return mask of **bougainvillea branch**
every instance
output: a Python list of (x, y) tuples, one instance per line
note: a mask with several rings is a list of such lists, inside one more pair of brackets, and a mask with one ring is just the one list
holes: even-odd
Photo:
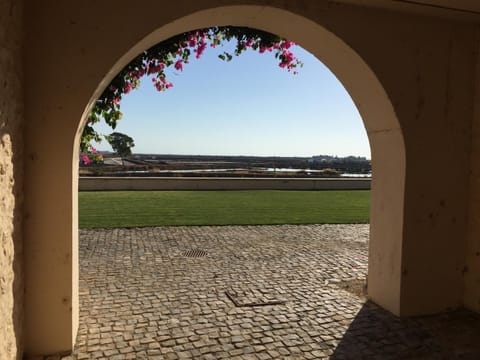
[(303, 65), (290, 50), (295, 43), (266, 32), (244, 27), (223, 26), (197, 30), (180, 34), (156, 45), (141, 53), (119, 72), (104, 91), (96, 102), (89, 116), (82, 135), (81, 146), (83, 163), (92, 153), (91, 141), (101, 142), (102, 137), (92, 126), (103, 119), (113, 130), (121, 118), (120, 103), (124, 95), (139, 87), (141, 79), (146, 75), (151, 76), (153, 84), (158, 91), (164, 91), (174, 86), (168, 79), (165, 72), (166, 68), (173, 66), (177, 71), (182, 71), (192, 55), (199, 59), (208, 47), (215, 48), (225, 42), (236, 40), (236, 47), (232, 54), (225, 51), (217, 56), (224, 61), (231, 61), (234, 56), (239, 56), (249, 48), (260, 53), (272, 53), (279, 61), (278, 66), (296, 74), (296, 69)]

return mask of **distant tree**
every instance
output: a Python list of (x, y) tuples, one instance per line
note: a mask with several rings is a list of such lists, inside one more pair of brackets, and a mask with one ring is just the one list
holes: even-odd
[(115, 132), (105, 137), (116, 154), (123, 158), (132, 154), (131, 150), (135, 145), (133, 139), (127, 135), (119, 132)]

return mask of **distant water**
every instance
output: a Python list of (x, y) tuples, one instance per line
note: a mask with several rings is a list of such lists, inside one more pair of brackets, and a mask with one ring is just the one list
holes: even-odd
[(371, 178), (372, 176), (372, 174), (371, 173), (367, 174), (361, 174), (349, 173), (345, 173), (340, 175), (342, 177), (362, 178)]
[[(258, 170), (266, 172), (288, 172), (293, 173), (298, 172), (307, 173), (322, 173), (324, 170), (312, 169), (303, 169), (281, 168), (253, 168), (249, 169), (245, 168), (224, 168), (220, 169), (194, 169), (172, 170), (158, 170), (154, 173), (190, 173), (213, 172), (234, 172), (239, 171)], [(342, 177), (351, 177), (355, 178), (359, 177), (364, 178), (370, 178), (371, 174), (344, 173), (339, 175)], [(137, 173), (149, 173), (149, 170), (138, 170), (136, 171), (126, 171), (126, 173), (134, 174)]]

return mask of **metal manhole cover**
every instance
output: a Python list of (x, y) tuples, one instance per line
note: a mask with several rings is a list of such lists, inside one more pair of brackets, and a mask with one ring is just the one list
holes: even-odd
[(193, 249), (191, 250), (185, 251), (182, 255), (185, 257), (196, 258), (200, 257), (204, 257), (208, 255), (208, 252), (205, 251), (200, 249)]
[(230, 287), (225, 292), (226, 296), (233, 302), (236, 307), (254, 307), (258, 306), (279, 305), (285, 304), (287, 300), (269, 290), (261, 289)]

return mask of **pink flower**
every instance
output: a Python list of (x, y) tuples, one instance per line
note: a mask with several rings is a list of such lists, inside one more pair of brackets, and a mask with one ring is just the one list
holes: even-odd
[(187, 40), (188, 46), (192, 47), (196, 46), (197, 42), (197, 40), (195, 36), (196, 35), (190, 34), (187, 38)]
[(295, 67), (295, 65), (291, 63), (294, 61), (295, 57), (290, 51), (286, 50), (284, 50), (281, 56), (281, 61), (278, 65), (282, 68), (288, 67), (289, 71), (293, 68)]
[(255, 42), (254, 41), (253, 39), (249, 39), (245, 44), (246, 48), (247, 47), (253, 46), (251, 45)]
[(179, 71), (182, 71), (183, 69), (183, 67), (182, 60), (177, 60), (174, 65), (175, 69)]
[(126, 82), (125, 85), (124, 93), (127, 94), (132, 90), (133, 86), (134, 85), (130, 82)]
[(296, 44), (294, 42), (287, 40), (283, 41), (280, 45), (280, 47), (283, 49), (289, 49), (292, 45)]
[(156, 63), (151, 63), (149, 67), (148, 68), (148, 75), (161, 72), (164, 68), (166, 66), (162, 63), (158, 63), (154, 62)]
[(153, 78), (152, 81), (153, 82), (155, 87), (157, 91), (164, 91), (165, 89), (164, 84), (156, 78)]
[(91, 162), (87, 154), (82, 154), (81, 157), (81, 159), (84, 165), (88, 165)]
[(294, 54), (287, 50), (285, 50), (283, 54), (285, 61), (285, 62), (290, 63), (294, 60)]
[(139, 69), (141, 70), (134, 70), (130, 72), (129, 72), (128, 76), (131, 78), (138, 80), (145, 74), (145, 70), (143, 69)]
[(117, 96), (113, 101), (115, 105), (119, 105), (120, 101), (120, 100)]
[(201, 42), (196, 50), (196, 58), (199, 59), (206, 48), (207, 46), (208, 45), (204, 42), (202, 42), (202, 44)]

